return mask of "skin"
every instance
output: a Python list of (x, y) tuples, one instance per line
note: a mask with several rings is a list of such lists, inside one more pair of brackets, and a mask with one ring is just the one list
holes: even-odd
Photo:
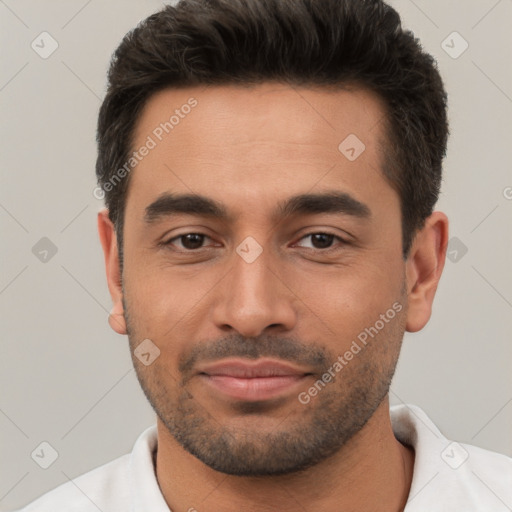
[[(105, 209), (98, 214), (98, 229), (104, 252), (108, 284), (113, 302), (109, 323), (118, 334), (128, 334), (132, 351), (147, 337), (160, 349), (160, 356), (148, 367), (133, 357), (138, 377), (152, 405), (157, 407), (158, 447), (155, 470), (164, 497), (172, 511), (222, 511), (319, 510), (328, 511), (404, 510), (413, 473), (414, 451), (396, 440), (391, 429), (387, 389), (397, 361), (404, 332), (420, 331), (430, 318), (433, 299), (444, 267), (449, 224), (445, 214), (435, 211), (415, 238), (408, 260), (402, 260), (400, 198), (382, 174), (381, 142), (385, 142), (383, 105), (375, 95), (364, 90), (295, 89), (285, 85), (268, 83), (248, 88), (225, 86), (163, 90), (150, 98), (136, 126), (134, 147), (138, 149), (161, 122), (193, 96), (199, 104), (132, 170), (125, 211), (123, 276), (121, 280), (116, 233)], [(307, 391), (320, 375), (306, 377), (297, 390), (279, 400), (250, 410), (216, 393), (192, 372), (186, 373), (179, 365), (195, 350), (204, 355), (205, 347), (231, 339), (233, 349), (269, 347), (274, 356), (286, 340), (302, 351), (319, 350), (331, 366), (365, 328), (371, 326), (397, 301), (404, 307), (340, 373), (305, 406), (297, 400), (298, 391)], [(236, 476), (214, 469), (186, 450), (172, 434), (167, 421), (183, 403), (187, 403), (188, 418), (199, 419), (198, 427), (188, 425), (186, 434), (193, 436), (195, 427), (210, 440), (223, 431), (235, 448), (244, 438), (252, 441), (258, 452), (265, 454), (266, 442), (286, 432), (308, 444), (315, 418), (327, 423), (326, 411), (340, 413), (343, 407), (368, 420), (327, 456), (299, 472), (269, 476)], [(335, 191), (344, 191), (371, 209), (370, 219), (331, 213), (306, 214), (278, 220), (272, 216), (276, 204), (296, 194)], [(145, 208), (163, 192), (200, 194), (222, 203), (232, 218), (223, 220), (187, 214), (169, 216), (149, 225), (144, 222)], [(353, 132), (367, 147), (355, 161), (349, 161), (338, 149), (338, 144)], [(248, 264), (235, 250), (248, 235), (254, 238), (264, 250), (254, 262)], [(178, 234), (206, 233), (205, 248), (187, 253)], [(310, 234), (327, 232), (345, 239), (348, 243), (334, 239), (330, 252), (314, 247)], [(366, 390), (368, 399), (358, 403), (355, 391)], [(174, 239), (174, 246), (158, 246), (158, 242)], [(320, 369), (304, 364), (312, 373)]]

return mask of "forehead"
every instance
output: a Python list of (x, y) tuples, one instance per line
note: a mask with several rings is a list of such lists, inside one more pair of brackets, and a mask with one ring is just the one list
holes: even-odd
[(380, 99), (369, 91), (355, 88), (332, 90), (293, 87), (283, 84), (266, 83), (250, 87), (232, 86), (199, 87), (163, 90), (150, 97), (135, 127), (133, 151), (144, 153), (131, 173), (127, 204), (140, 211), (163, 192), (184, 192), (208, 195), (222, 201), (243, 199), (244, 203), (237, 208), (270, 205), (288, 195), (303, 193), (308, 189), (341, 189), (357, 197), (365, 194), (392, 193), (380, 170), (382, 166), (381, 146), (384, 140), (384, 107)]
[[(278, 83), (265, 83), (245, 87), (232, 85), (197, 87), (174, 89), (170, 88), (157, 92), (148, 99), (135, 128), (135, 142), (139, 141), (150, 133), (157, 139), (165, 138), (164, 144), (187, 142), (191, 145), (197, 143), (199, 137), (206, 143), (214, 139), (212, 131), (222, 133), (224, 143), (231, 145), (256, 142), (255, 135), (262, 139), (279, 134), (278, 142), (290, 142), (310, 144), (327, 137), (335, 142), (345, 133), (352, 133), (369, 142), (372, 137), (382, 135), (384, 112), (384, 103), (378, 96), (370, 91), (352, 86), (334, 90), (325, 88), (304, 88)], [(187, 129), (191, 123), (197, 139), (191, 140), (191, 130)]]

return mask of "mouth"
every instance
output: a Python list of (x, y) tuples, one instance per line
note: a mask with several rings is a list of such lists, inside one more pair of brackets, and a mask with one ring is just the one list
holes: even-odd
[(250, 361), (242, 359), (229, 359), (199, 368), (198, 375), (206, 385), (216, 393), (228, 399), (244, 401), (259, 401), (277, 398), (297, 391), (303, 384), (306, 378), (313, 374), (305, 369), (291, 365), (282, 361), (267, 359), (260, 359), (256, 361)]

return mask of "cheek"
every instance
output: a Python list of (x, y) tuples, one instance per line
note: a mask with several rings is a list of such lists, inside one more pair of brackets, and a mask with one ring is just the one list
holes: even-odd
[(135, 319), (139, 331), (144, 331), (148, 338), (152, 336), (157, 339), (176, 336), (175, 330), (178, 326), (180, 333), (196, 324), (197, 320), (196, 316), (201, 311), (203, 316), (208, 294), (223, 275), (211, 269), (187, 270), (178, 267), (172, 268), (164, 263), (149, 264), (145, 262), (138, 263), (134, 261), (126, 264), (124, 289), (130, 305), (130, 313)]
[(303, 314), (311, 318), (311, 322), (307, 322), (311, 327), (318, 326), (327, 337), (335, 338), (337, 343), (349, 342), (367, 327), (373, 325), (401, 296), (403, 270), (395, 261), (394, 266), (361, 262), (359, 264), (319, 271), (314, 274), (301, 273), (300, 278), (292, 282), (297, 283), (293, 288), (303, 307)]

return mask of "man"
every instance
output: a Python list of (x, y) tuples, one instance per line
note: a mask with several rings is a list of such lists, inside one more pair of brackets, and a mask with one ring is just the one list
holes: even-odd
[(97, 176), (108, 207), (97, 215), (113, 308), (108, 322), (117, 333), (128, 335), (133, 361), (141, 386), (157, 415), (157, 424), (141, 434), (132, 452), (59, 487), (25, 508), (29, 511), (149, 510), (153, 511), (367, 511), (506, 510), (512, 508), (512, 460), (504, 456), (447, 440), (417, 406), (389, 407), (388, 393), (405, 331), (416, 332), (427, 324), (445, 259), (449, 220), (434, 208), (439, 192), (447, 137), (446, 94), (432, 58), (424, 53), (412, 34), (401, 29), (398, 13), (379, 0), (185, 0), (152, 16), (127, 35), (116, 52), (109, 73), (109, 88), (99, 115)]

